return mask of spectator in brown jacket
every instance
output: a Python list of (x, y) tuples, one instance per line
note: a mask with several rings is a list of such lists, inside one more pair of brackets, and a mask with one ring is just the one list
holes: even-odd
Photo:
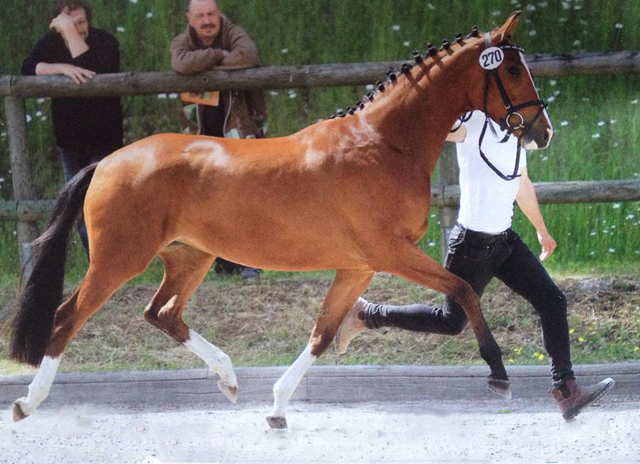
[[(171, 45), (172, 67), (179, 74), (190, 75), (210, 70), (217, 67), (232, 68), (246, 68), (260, 66), (257, 46), (244, 30), (230, 21), (227, 17), (221, 14), (220, 9), (215, 0), (188, 0), (188, 11), (186, 15), (189, 23), (186, 31), (174, 38)], [(260, 138), (266, 134), (266, 104), (263, 90), (257, 91), (231, 91), (222, 93), (205, 104), (199, 103), (195, 105), (195, 119), (199, 134), (219, 137), (236, 138)], [(215, 268), (216, 272), (228, 274), (238, 273), (244, 278), (259, 278), (259, 270), (243, 266), (218, 258)]]

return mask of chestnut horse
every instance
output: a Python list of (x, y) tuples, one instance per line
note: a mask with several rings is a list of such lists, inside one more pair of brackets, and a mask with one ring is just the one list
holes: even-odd
[[(240, 140), (162, 133), (133, 143), (78, 174), (60, 194), (49, 228), (38, 241), (34, 268), (22, 294), (12, 337), (11, 358), (40, 367), (25, 397), (14, 403), (14, 420), (20, 420), (31, 414), (48, 394), (65, 347), (85, 323), (122, 285), (145, 270), (157, 254), (164, 260), (165, 272), (160, 288), (144, 311), (144, 318), (198, 355), (220, 376), (219, 387), (232, 402), (237, 398), (237, 382), (229, 356), (184, 324), (182, 310), (217, 257), (255, 267), (289, 271), (337, 270), (305, 350), (274, 386), (274, 406), (267, 419), (272, 428), (286, 428), (285, 412), (289, 399), (306, 371), (331, 343), (345, 315), (368, 286), (375, 272), (390, 273), (449, 295), (463, 307), (478, 340), (481, 356), (490, 366), (489, 387), (506, 397), (511, 394), (499, 347), (486, 324), (473, 289), (420, 250), (416, 243), (426, 232), (431, 193), (430, 178), (448, 132), (460, 115), (471, 110), (482, 110), (514, 131), (525, 148), (546, 148), (553, 133), (523, 57), (510, 38), (517, 26), (519, 12), (513, 13), (502, 27), (484, 35), (476, 30), (439, 50), (432, 46), (425, 58), (416, 53), (414, 66), (407, 64), (353, 109), (284, 138)], [(75, 220), (83, 206), (92, 257), (84, 281), (67, 301), (62, 304), (62, 288), (67, 241)], [(496, 70), (481, 61), (482, 52), (499, 50)]]

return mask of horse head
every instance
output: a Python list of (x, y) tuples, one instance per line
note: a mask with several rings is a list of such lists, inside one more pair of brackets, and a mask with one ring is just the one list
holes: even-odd
[(513, 43), (512, 37), (517, 28), (520, 11), (513, 12), (503, 26), (485, 34), (484, 39), (475, 31), (471, 34), (481, 39), (477, 42), (482, 50), (479, 59), (478, 68), (484, 75), (484, 91), (481, 104), (486, 114), (520, 139), (520, 144), (527, 149), (545, 149), (553, 136), (553, 129), (546, 110), (546, 105), (540, 98), (530, 71), (524, 57), (523, 50)]

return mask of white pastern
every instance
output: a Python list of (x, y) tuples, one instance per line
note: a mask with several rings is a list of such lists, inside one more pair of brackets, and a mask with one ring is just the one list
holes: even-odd
[(21, 398), (16, 401), (25, 415), (30, 415), (48, 395), (58, 369), (62, 357), (53, 358), (45, 356), (42, 361), (36, 375), (28, 388), (28, 394), (26, 398)]
[(189, 334), (189, 339), (184, 342), (184, 346), (199, 357), (209, 366), (211, 370), (219, 375), (222, 381), (232, 387), (237, 387), (237, 381), (231, 360), (227, 354), (194, 331), (190, 329)]
[(272, 410), (269, 415), (272, 417), (285, 417), (286, 408), (291, 397), (305, 374), (318, 357), (311, 355), (311, 346), (309, 343), (306, 348), (291, 366), (287, 370), (283, 376), (276, 382), (273, 389), (274, 393), (274, 405)]

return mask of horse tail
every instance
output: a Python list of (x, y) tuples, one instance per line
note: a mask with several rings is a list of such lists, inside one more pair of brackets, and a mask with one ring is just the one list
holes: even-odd
[(34, 243), (33, 268), (18, 299), (16, 316), (14, 320), (11, 338), (10, 357), (17, 361), (38, 367), (43, 358), (52, 332), (56, 310), (62, 302), (65, 267), (69, 238), (74, 225), (83, 207), (87, 191), (96, 169), (97, 163), (85, 168), (69, 181), (57, 198), (52, 216), (45, 232)]

